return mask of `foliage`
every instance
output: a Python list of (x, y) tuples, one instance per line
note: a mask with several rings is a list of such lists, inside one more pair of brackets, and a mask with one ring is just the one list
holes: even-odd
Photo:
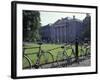
[(23, 13), (23, 41), (33, 41), (33, 42), (39, 39), (40, 38), (38, 28), (39, 30), (40, 24), (41, 26), (40, 21), (40, 15), (39, 11), (34, 11), (24, 10)]
[(88, 38), (90, 41), (91, 35), (91, 18), (92, 17), (88, 16), (82, 21), (84, 22), (83, 27), (84, 25), (84, 29), (82, 33), (84, 38)]

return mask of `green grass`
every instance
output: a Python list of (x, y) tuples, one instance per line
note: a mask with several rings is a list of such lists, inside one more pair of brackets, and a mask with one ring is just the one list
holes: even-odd
[[(57, 55), (62, 53), (64, 51), (62, 50), (64, 49), (60, 48), (53, 50), (50, 49), (53, 49), (61, 46), (64, 44), (44, 44), (42, 45), (42, 49), (45, 53), (46, 58), (45, 56), (44, 58), (43, 55), (40, 59), (40, 64), (45, 64), (45, 61), (47, 57), (48, 62), (52, 62), (53, 60), (56, 61), (57, 57)], [(37, 59), (37, 55), (35, 55), (39, 52), (39, 48), (34, 48), (32, 49), (25, 49), (25, 53), (23, 54), (29, 54), (27, 56), (31, 59), (32, 63), (32, 65), (34, 65)], [(39, 47), (39, 45), (37, 44), (32, 43), (34, 44), (29, 44), (22, 47), (26, 48), (35, 47)], [(71, 55), (72, 51), (71, 49), (67, 49), (66, 51), (67, 55), (71, 57), (75, 55)], [(27, 59), (26, 61), (23, 57), (23, 68), (26, 67), (28, 67), (28, 64)], [(52, 60), (52, 58), (51, 55), (46, 52), (49, 50), (52, 50), (50, 52), (51, 54), (52, 52), (53, 58), (53, 59)], [(81, 55), (81, 50), (80, 49), (81, 49), (79, 45), (79, 56)], [(74, 48), (76, 46), (73, 45), (72, 47)], [(86, 50), (84, 49), (83, 49), (84, 51)], [(60, 58), (59, 60), (61, 60)]]

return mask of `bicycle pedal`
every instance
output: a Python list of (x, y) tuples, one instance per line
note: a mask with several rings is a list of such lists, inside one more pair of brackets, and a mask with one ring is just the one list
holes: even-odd
[(38, 69), (39, 67), (39, 65), (35, 65), (37, 64), (34, 65), (35, 69)]

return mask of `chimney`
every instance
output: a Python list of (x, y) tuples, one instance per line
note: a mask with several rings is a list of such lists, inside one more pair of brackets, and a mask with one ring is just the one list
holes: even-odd
[(75, 15), (73, 15), (73, 20), (75, 20)]
[(89, 17), (91, 15), (88, 13), (86, 13), (86, 17)]

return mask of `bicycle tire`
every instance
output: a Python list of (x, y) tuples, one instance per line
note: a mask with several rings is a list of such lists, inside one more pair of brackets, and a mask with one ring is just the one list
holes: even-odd
[(86, 48), (86, 57), (89, 58), (91, 56), (90, 52), (91, 52), (90, 48)]
[[(74, 56), (74, 54), (75, 56), (74, 51), (72, 47), (68, 48), (66, 50), (66, 56), (70, 57), (70, 58)], [(69, 55), (68, 50), (71, 50), (71, 53)]]
[(26, 68), (32, 68), (32, 62), (30, 58), (26, 55), (23, 55), (23, 69)]
[[(40, 64), (41, 66), (40, 66), (41, 68), (50, 68), (53, 67), (53, 63), (52, 62), (54, 62), (54, 59), (52, 53), (49, 52), (45, 52), (40, 55)], [(48, 64), (48, 66), (44, 66), (45, 64)], [(51, 58), (51, 59), (50, 58)], [(50, 61), (51, 60), (51, 61)], [(50, 64), (51, 64), (51, 65)]]
[[(62, 67), (67, 66), (68, 60), (68, 56), (65, 56), (67, 55), (63, 52), (62, 52), (58, 53), (58, 54), (56, 59), (58, 67)], [(62, 64), (65, 63), (65, 65)]]

